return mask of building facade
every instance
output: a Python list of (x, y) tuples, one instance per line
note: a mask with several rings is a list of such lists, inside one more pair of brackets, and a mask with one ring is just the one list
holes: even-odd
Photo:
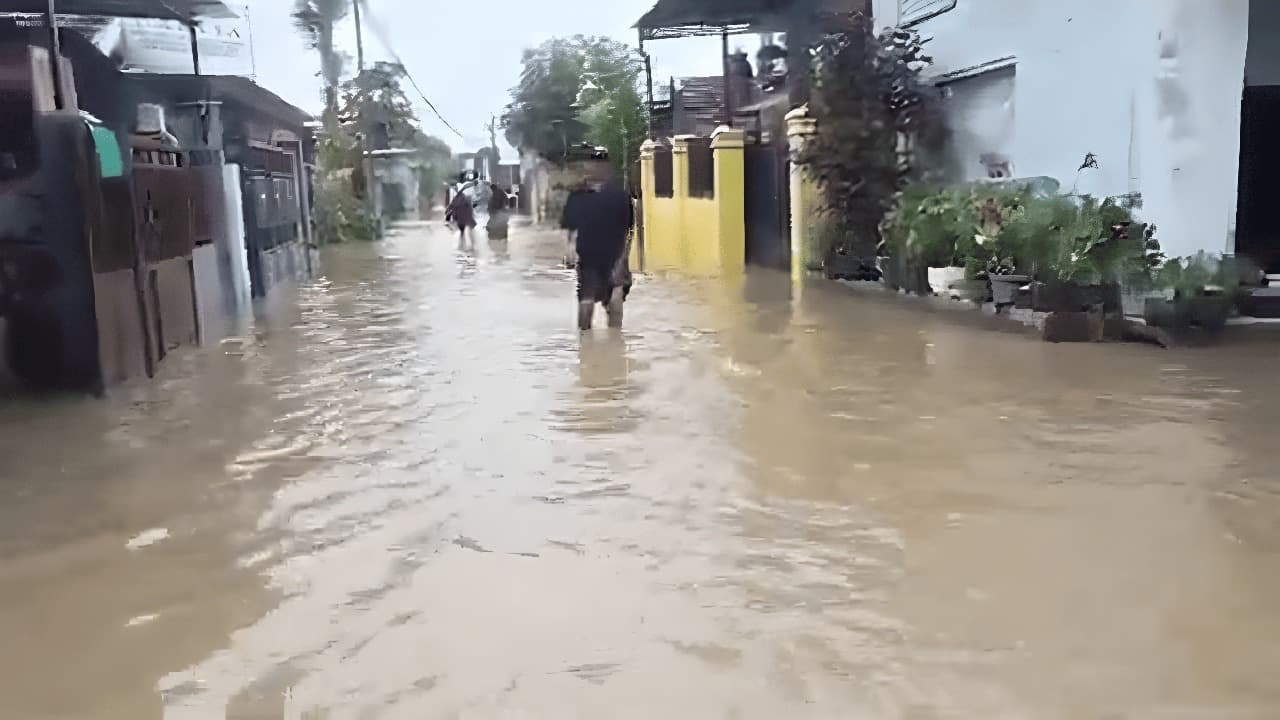
[(951, 134), (948, 171), (952, 180), (1046, 176), (1058, 179), (1064, 192), (1140, 198), (1142, 218), (1158, 225), (1158, 236), (1168, 256), (1186, 256), (1200, 251), (1247, 254), (1265, 266), (1273, 264), (1280, 241), (1280, 221), (1254, 198), (1270, 195), (1271, 180), (1261, 171), (1280, 150), (1249, 129), (1280, 121), (1280, 94), (1256, 88), (1280, 87), (1280, 45), (1267, 42), (1280, 28), (1280, 4), (1265, 0), (1072, 0), (873, 0), (877, 27), (910, 26), (920, 31), (935, 62), (929, 71), (943, 88)]

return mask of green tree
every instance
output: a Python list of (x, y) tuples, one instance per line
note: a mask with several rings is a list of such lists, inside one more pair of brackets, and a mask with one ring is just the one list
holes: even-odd
[(406, 76), (403, 66), (388, 62), (377, 62), (341, 85), (341, 118), (344, 126), (349, 128), (352, 134), (369, 134), (371, 150), (387, 146), (404, 147), (411, 146), (420, 132), (417, 126), (417, 118), (412, 105), (402, 87), (402, 83)]
[(590, 39), (584, 47), (583, 85), (578, 95), (579, 119), (585, 127), (587, 141), (606, 147), (616, 169), (623, 173), (639, 156), (639, 148), (647, 134), (647, 113), (640, 89), (643, 65), (637, 52), (625, 44), (606, 39)]
[(532, 150), (548, 158), (562, 158), (565, 146), (582, 143), (586, 129), (576, 120), (578, 96), (583, 87), (583, 73), (586, 58), (582, 48), (588, 39), (582, 35), (571, 38), (554, 38), (533, 49), (525, 50), (522, 61), (523, 68), (519, 85), (511, 91), (511, 98), (502, 118), (502, 125), (507, 139), (513, 146)]
[(345, 63), (345, 56), (336, 49), (334, 35), (335, 26), (346, 17), (350, 9), (349, 0), (295, 0), (292, 16), (296, 29), (300, 32), (310, 48), (318, 51), (321, 61), (321, 74), (324, 84), (324, 120), (327, 128), (336, 123), (338, 103), (338, 89)]
[(420, 195), (429, 199), (440, 189), (451, 168), (452, 151), (443, 141), (421, 131), (412, 105), (401, 85), (406, 77), (403, 67), (395, 63), (378, 62), (339, 86), (340, 104), (332, 130), (326, 130), (318, 148), (319, 166), (315, 203), (317, 224), (324, 239), (331, 242), (346, 239), (366, 239), (372, 237), (372, 225), (360, 200), (366, 195), (362, 160), (364, 147), (360, 137), (368, 135), (370, 148), (390, 147), (416, 149), (420, 162), (419, 173)]
[(880, 228), (887, 215), (897, 207), (902, 189), (922, 176), (921, 154), (936, 148), (944, 133), (938, 91), (921, 79), (921, 72), (932, 60), (924, 54), (919, 36), (912, 30), (889, 29), (878, 37), (871, 35), (865, 16), (854, 16), (847, 31), (826, 35), (813, 50), (813, 95), (809, 107), (817, 120), (818, 131), (799, 159), (821, 184), (823, 208), (830, 231), (823, 254), (839, 251), (866, 257), (873, 254), (880, 239)]
[(561, 158), (567, 147), (587, 142), (606, 147), (620, 171), (636, 159), (647, 129), (647, 114), (639, 87), (643, 68), (639, 54), (627, 45), (607, 38), (577, 35), (569, 38), (555, 38), (524, 52), (521, 84), (511, 91), (512, 100), (501, 119), (507, 138), (512, 145), (534, 151), (548, 158)]

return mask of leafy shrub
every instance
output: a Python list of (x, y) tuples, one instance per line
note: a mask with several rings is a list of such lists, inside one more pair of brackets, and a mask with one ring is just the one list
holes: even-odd
[(1164, 258), (1155, 235), (1155, 227), (1136, 221), (1129, 206), (1112, 198), (1076, 197), (1035, 191), (1028, 185), (996, 183), (937, 189), (913, 187), (903, 193), (900, 208), (891, 221), (889, 234), (891, 252), (902, 252), (919, 264), (965, 266), (970, 275), (1019, 273), (1034, 275), (1042, 280), (1062, 280), (1088, 285), (1114, 281), (1137, 286), (1150, 285)]

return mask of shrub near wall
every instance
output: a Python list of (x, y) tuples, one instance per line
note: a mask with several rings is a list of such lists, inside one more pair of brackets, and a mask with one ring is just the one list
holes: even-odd
[(1107, 284), (1150, 285), (1163, 260), (1153, 226), (1136, 221), (1132, 208), (1113, 198), (1102, 199), (1038, 192), (1028, 185), (1003, 184), (940, 188), (914, 187), (904, 192), (901, 205), (889, 224), (888, 250), (919, 266), (964, 266), (970, 279), (1008, 275), (1025, 276), (1045, 284), (1066, 284), (1085, 287)]

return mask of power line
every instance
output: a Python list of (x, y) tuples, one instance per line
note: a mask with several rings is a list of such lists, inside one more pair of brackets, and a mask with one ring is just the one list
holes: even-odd
[(384, 48), (403, 70), (406, 78), (427, 106), (444, 126), (461, 138), (465, 139), (464, 135), (451, 124), (444, 117), (430, 100), (426, 96), (414, 78), (401, 58), (392, 46), (379, 19), (375, 17), (364, 0), (355, 0), (363, 7), (371, 27), (375, 35)]

